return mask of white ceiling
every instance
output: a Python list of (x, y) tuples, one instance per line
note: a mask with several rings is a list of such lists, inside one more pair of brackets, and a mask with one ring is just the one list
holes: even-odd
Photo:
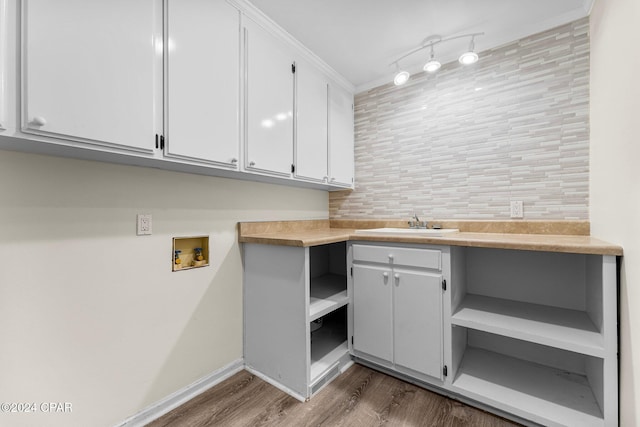
[[(446, 37), (475, 32), (485, 32), (484, 36), (477, 37), (475, 41), (476, 52), (480, 52), (557, 26), (587, 16), (594, 0), (250, 0), (254, 5), (347, 79), (360, 91), (391, 81), (395, 68), (388, 65), (405, 53), (419, 46), (427, 37), (435, 35)], [(443, 64), (455, 60), (468, 46), (469, 38), (456, 41), (445, 42), (436, 46), (436, 55)], [(401, 67), (413, 71), (420, 70), (429, 53), (427, 49), (400, 62)]]

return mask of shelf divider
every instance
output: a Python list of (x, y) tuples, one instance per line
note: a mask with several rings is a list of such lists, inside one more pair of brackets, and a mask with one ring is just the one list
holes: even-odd
[(543, 425), (556, 425), (605, 426), (601, 410), (586, 377), (576, 374), (492, 352), (471, 347), (468, 347), (457, 375), (453, 382), (453, 388), (468, 397)]
[(586, 312), (483, 296), (467, 294), (454, 313), (451, 319), (452, 324), (483, 331), (597, 357), (604, 357), (605, 353), (603, 337), (593, 323)]
[(310, 321), (313, 321), (345, 305), (349, 302), (346, 287), (346, 275), (327, 274), (311, 280), (310, 293), (310, 300), (309, 313)]

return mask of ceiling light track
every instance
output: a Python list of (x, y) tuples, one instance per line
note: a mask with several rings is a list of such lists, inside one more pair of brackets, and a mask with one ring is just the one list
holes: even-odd
[(423, 70), (429, 73), (434, 73), (440, 69), (441, 64), (436, 58), (433, 47), (439, 44), (445, 42), (462, 38), (470, 38), (469, 49), (460, 55), (459, 62), (464, 65), (469, 65), (478, 61), (479, 57), (475, 51), (475, 37), (484, 35), (484, 32), (459, 35), (443, 38), (437, 35), (428, 37), (423, 41), (421, 45), (404, 54), (391, 63), (390, 66), (395, 66), (396, 70), (394, 81), (394, 85), (403, 85), (409, 80), (410, 74), (409, 72), (400, 68), (400, 61), (416, 53), (428, 48), (430, 49), (430, 54), (429, 59), (424, 65)]

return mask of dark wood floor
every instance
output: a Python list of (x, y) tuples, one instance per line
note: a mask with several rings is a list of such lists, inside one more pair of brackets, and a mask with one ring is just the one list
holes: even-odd
[(497, 427), (518, 425), (506, 420), (431, 392), (360, 365), (354, 365), (322, 390), (308, 402), (302, 403), (246, 371), (242, 371), (148, 425), (148, 427), (209, 426), (359, 426), (365, 427), (380, 426), (452, 426)]

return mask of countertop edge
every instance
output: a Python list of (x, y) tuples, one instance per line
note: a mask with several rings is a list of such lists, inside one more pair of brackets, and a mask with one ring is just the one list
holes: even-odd
[(396, 243), (421, 244), (523, 250), (565, 253), (623, 256), (623, 248), (600, 240), (591, 236), (577, 235), (521, 234), (501, 233), (478, 233), (462, 232), (454, 236), (436, 237), (393, 235), (382, 236), (360, 232), (356, 234), (355, 229), (337, 229), (328, 228), (299, 231), (246, 234), (239, 234), (238, 243), (266, 244), (299, 247), (309, 247), (346, 241), (360, 241)]
[[(623, 256), (623, 249), (619, 246), (609, 244), (605, 242), (598, 243), (586, 242), (578, 243), (556, 242), (521, 242), (510, 241), (506, 239), (501, 239), (502, 236), (515, 236), (511, 234), (502, 235), (497, 233), (489, 239), (462, 237), (457, 238), (453, 237), (439, 237), (381, 236), (361, 234), (353, 234), (349, 240), (352, 241), (365, 241), (418, 244), (425, 244), (470, 247), (502, 249), (523, 250), (546, 252), (568, 253), (602, 255)], [(556, 236), (552, 235), (540, 235), (552, 240), (555, 237), (567, 237), (567, 235)], [(575, 236), (588, 238), (591, 236)]]

